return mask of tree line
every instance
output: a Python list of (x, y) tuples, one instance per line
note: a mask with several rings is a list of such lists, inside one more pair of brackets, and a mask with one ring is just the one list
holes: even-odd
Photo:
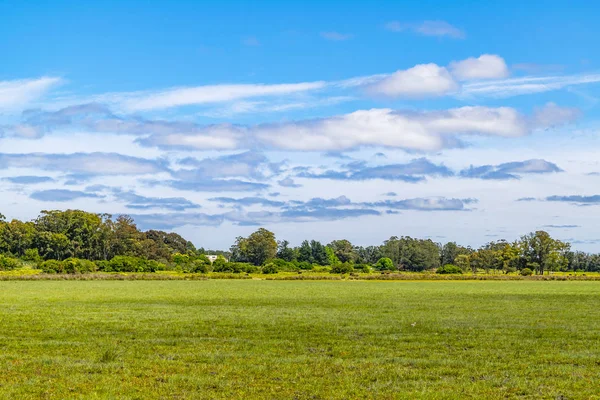
[[(324, 245), (316, 240), (306, 240), (294, 248), (285, 240), (277, 241), (274, 233), (262, 228), (247, 237), (238, 237), (228, 251), (219, 251), (197, 248), (189, 241), (175, 233), (156, 230), (143, 231), (138, 229), (133, 219), (126, 215), (95, 214), (77, 210), (43, 210), (35, 220), (23, 222), (15, 219), (8, 221), (0, 213), (0, 269), (14, 269), (22, 266), (24, 262), (35, 263), (45, 272), (69, 273), (102, 271), (129, 272), (152, 272), (173, 269), (185, 272), (255, 272), (272, 273), (281, 271), (321, 270), (335, 273), (380, 271), (436, 271), (440, 273), (475, 273), (479, 271), (501, 273), (543, 274), (550, 271), (600, 271), (600, 255), (571, 250), (570, 244), (553, 238), (545, 231), (532, 232), (513, 242), (503, 240), (490, 242), (477, 249), (451, 242), (443, 244), (427, 239), (393, 236), (380, 245), (368, 246), (356, 246), (343, 238)], [(205, 254), (218, 254), (218, 259), (211, 263)]]

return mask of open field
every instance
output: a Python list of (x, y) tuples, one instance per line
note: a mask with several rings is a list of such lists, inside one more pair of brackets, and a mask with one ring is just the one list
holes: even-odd
[(41, 398), (255, 398), (278, 399), (418, 398), (600, 398), (600, 284), (596, 282), (475, 281), (431, 282), (303, 282), (236, 280), (201, 281), (0, 281), (0, 398), (12, 399)]

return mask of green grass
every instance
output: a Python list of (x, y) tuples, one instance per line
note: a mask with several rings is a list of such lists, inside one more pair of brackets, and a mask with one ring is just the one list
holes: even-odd
[(74, 398), (191, 399), (237, 398), (282, 399), (427, 398), (485, 399), (504, 398), (600, 398), (600, 282), (472, 281), (395, 282), (210, 280), (198, 281), (0, 281), (0, 399)]

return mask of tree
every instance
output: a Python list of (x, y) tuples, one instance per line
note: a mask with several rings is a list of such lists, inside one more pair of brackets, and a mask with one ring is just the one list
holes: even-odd
[(428, 269), (437, 269), (440, 265), (440, 250), (437, 244), (430, 239), (424, 240), (416, 239), (409, 237), (391, 237), (389, 240), (385, 241), (382, 250), (383, 256), (390, 258), (394, 263), (404, 269), (412, 271), (422, 271)]
[(354, 247), (348, 240), (342, 239), (344, 240), (335, 240), (330, 243), (327, 247), (332, 248), (333, 252), (340, 262), (344, 263), (348, 262), (350, 263), (354, 263), (358, 257)]
[(382, 270), (392, 270), (394, 269), (394, 265), (393, 261), (389, 258), (385, 257), (381, 257), (374, 266), (374, 268), (381, 271)]
[(470, 269), (471, 263), (469, 255), (463, 254), (461, 254), (456, 257), (454, 261), (454, 265), (458, 266), (464, 272), (468, 271)]
[(569, 244), (552, 238), (546, 231), (536, 231), (535, 233), (531, 233), (522, 237), (519, 243), (520, 249), (528, 263), (533, 265), (539, 274), (544, 274), (545, 271), (557, 270), (568, 265), (568, 261), (566, 254), (570, 248)]
[(441, 265), (453, 264), (455, 259), (460, 255), (467, 255), (472, 253), (472, 249), (463, 247), (459, 245), (455, 242), (448, 242), (441, 248), (440, 255), (441, 260)]
[(311, 245), (308, 241), (309, 240), (304, 240), (301, 244), (301, 245), (297, 250), (298, 255), (297, 258), (299, 262), (306, 262), (311, 264), (315, 263), (314, 262)]
[(249, 262), (257, 266), (262, 266), (266, 261), (276, 257), (278, 246), (274, 233), (262, 228), (260, 228), (246, 239), (245, 244), (245, 251)]
[(289, 243), (287, 240), (283, 240), (278, 242), (277, 258), (282, 259), (288, 262), (290, 262), (296, 259), (296, 254), (294, 250), (294, 249), (289, 247)]
[(314, 240), (313, 239), (310, 243), (311, 250), (313, 262), (320, 265), (329, 265), (330, 261), (329, 262), (329, 257), (327, 253), (326, 247), (319, 242)]
[(381, 246), (369, 246), (367, 247), (356, 247), (355, 249), (357, 256), (356, 263), (375, 264), (382, 256), (382, 251)]

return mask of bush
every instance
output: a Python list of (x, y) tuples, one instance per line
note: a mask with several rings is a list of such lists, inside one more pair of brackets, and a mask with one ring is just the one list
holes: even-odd
[(22, 266), (21, 262), (17, 259), (0, 255), (0, 270), (12, 270), (17, 269), (22, 267)]
[(275, 263), (271, 262), (269, 263), (268, 263), (262, 267), (262, 273), (265, 274), (274, 274), (278, 272), (279, 271), (278, 267)]
[(192, 268), (191, 272), (198, 273), (207, 273), (211, 271), (212, 267), (209, 260), (204, 255), (205, 260), (201, 258), (199, 258), (196, 260), (192, 262)]
[(529, 276), (533, 275), (533, 271), (529, 268), (525, 268), (521, 270), (520, 273), (523, 276)]
[(305, 261), (297, 263), (297, 267), (302, 270), (311, 270), (313, 269), (313, 265), (310, 262)]
[(216, 272), (244, 273), (255, 273), (259, 271), (259, 267), (253, 265), (248, 263), (234, 262), (217, 263), (218, 259), (213, 263), (213, 271)]
[(372, 269), (370, 265), (366, 264), (356, 264), (355, 263), (354, 268), (356, 271), (360, 271), (364, 273), (368, 273), (372, 272)]
[(39, 262), (43, 259), (42, 258), (39, 254), (38, 249), (34, 248), (30, 248), (30, 249), (25, 250), (24, 254), (22, 258), (25, 261)]
[(439, 267), (436, 271), (437, 274), (462, 274), (463, 272), (461, 268), (455, 265), (449, 264)]
[(97, 265), (93, 262), (88, 260), (75, 258), (69, 258), (63, 261), (49, 260), (40, 263), (38, 266), (43, 272), (52, 274), (56, 273), (65, 274), (75, 274), (96, 272), (98, 269)]
[(264, 265), (273, 264), (274, 264), (278, 271), (293, 272), (294, 272), (298, 271), (299, 267), (295, 264), (282, 259), (273, 259), (268, 263)]
[(354, 271), (352, 264), (346, 262), (346, 263), (337, 264), (331, 267), (331, 273), (342, 274), (346, 273), (350, 273)]
[(149, 260), (137, 257), (125, 256), (116, 256), (106, 264), (103, 263), (104, 271), (109, 272), (155, 272), (159, 270), (165, 270), (166, 266), (163, 264), (153, 260)]
[(389, 270), (395, 270), (393, 262), (390, 258), (385, 257), (381, 257), (374, 266), (374, 268), (380, 271)]

